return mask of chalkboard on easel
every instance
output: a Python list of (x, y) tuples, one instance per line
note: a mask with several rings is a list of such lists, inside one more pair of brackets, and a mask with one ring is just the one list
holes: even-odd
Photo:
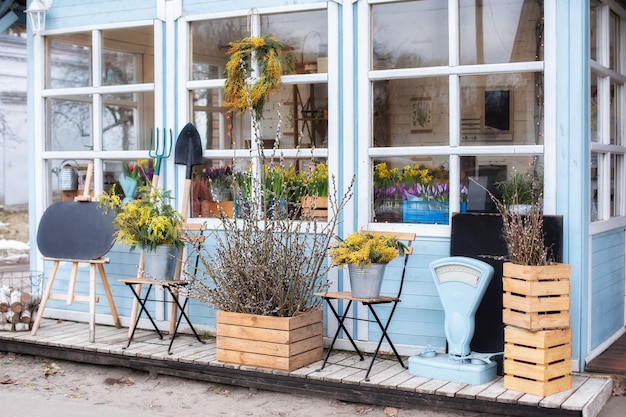
[(37, 233), (37, 243), (40, 253), (46, 257), (61, 259), (71, 259), (90, 260), (102, 257), (110, 250), (113, 244), (113, 238), (116, 231), (112, 224), (115, 215), (110, 211), (107, 215), (99, 208), (97, 202), (57, 202), (47, 208), (40, 221)]

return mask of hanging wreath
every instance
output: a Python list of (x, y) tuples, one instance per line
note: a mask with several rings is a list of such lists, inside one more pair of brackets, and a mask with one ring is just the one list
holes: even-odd
[[(271, 92), (275, 92), (279, 88), (282, 72), (282, 67), (280, 57), (282, 45), (276, 38), (269, 36), (248, 37), (236, 42), (229, 42), (230, 48), (227, 53), (230, 57), (226, 65), (226, 76), (224, 105), (229, 107), (231, 111), (237, 110), (243, 112), (250, 108), (254, 110), (257, 121), (262, 118), (263, 108)], [(254, 71), (251, 65), (253, 53), (258, 66), (258, 75), (253, 83), (249, 84), (246, 77)]]

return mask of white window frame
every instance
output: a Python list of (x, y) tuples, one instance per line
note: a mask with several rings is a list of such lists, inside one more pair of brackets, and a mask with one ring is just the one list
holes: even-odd
[[(597, 78), (597, 110), (598, 124), (597, 141), (591, 141), (591, 131), (588, 132), (590, 147), (590, 155), (597, 154), (598, 181), (597, 186), (598, 193), (597, 204), (597, 220), (590, 222), (590, 236), (617, 228), (626, 226), (626, 192), (623, 187), (626, 182), (626, 137), (624, 137), (626, 126), (626, 119), (623, 115), (626, 108), (626, 53), (620, 52), (618, 58), (622, 61), (616, 64), (622, 73), (610, 69), (610, 40), (609, 25), (611, 12), (616, 13), (621, 20), (619, 40), (622, 49), (626, 42), (626, 15), (623, 9), (619, 8), (607, 0), (599, 0), (602, 4), (597, 15), (596, 27), (597, 31), (596, 60), (590, 60), (591, 77)], [(611, 134), (610, 130), (611, 116), (611, 83), (617, 84), (614, 95), (619, 102), (617, 106), (619, 114), (618, 129), (621, 138), (616, 138), (616, 142), (622, 145), (611, 144)], [(613, 204), (619, 212), (611, 217), (611, 160), (615, 156), (622, 160), (618, 165), (614, 174), (615, 184), (613, 184), (615, 201)], [(591, 212), (591, 200), (589, 208)]]
[[(286, 159), (311, 157), (327, 159), (329, 174), (337, 176), (339, 163), (339, 154), (336, 150), (338, 146), (339, 128), (338, 118), (339, 110), (339, 76), (337, 72), (339, 47), (338, 43), (340, 26), (338, 5), (334, 2), (320, 2), (304, 5), (294, 5), (279, 7), (258, 8), (255, 12), (260, 16), (269, 14), (327, 10), (328, 28), (328, 73), (322, 73), (285, 75), (281, 77), (281, 85), (310, 84), (326, 84), (328, 89), (328, 148), (263, 150), (266, 157), (281, 157)], [(226, 78), (203, 80), (191, 80), (190, 37), (190, 24), (195, 21), (223, 19), (250, 16), (250, 10), (239, 10), (241, 11), (197, 15), (181, 18), (178, 35), (181, 67), (179, 73), (188, 75), (179, 78), (178, 115), (179, 125), (183, 125), (192, 118), (190, 104), (189, 95), (192, 90), (203, 89), (222, 89)], [(250, 150), (242, 149), (204, 149), (202, 158), (209, 159), (215, 159), (250, 158)], [(205, 221), (211, 226), (219, 226), (219, 219), (209, 219), (203, 218), (197, 220)]]
[[(364, 96), (358, 111), (358, 119), (369, 123), (359, 123), (357, 137), (368, 138), (371, 144), (371, 107), (362, 103), (372, 103), (372, 82), (378, 80), (396, 79), (431, 76), (449, 76), (449, 122), (450, 140), (448, 145), (436, 146), (394, 147), (380, 148), (358, 145), (358, 166), (366, 172), (360, 172), (360, 177), (368, 180), (358, 183), (358, 195), (367, 196), (367, 204), (360, 204), (358, 208), (358, 216), (362, 227), (375, 226), (370, 222), (373, 200), (371, 195), (373, 176), (371, 166), (371, 158), (402, 156), (449, 156), (449, 190), (458, 190), (460, 186), (460, 156), (499, 155), (519, 156), (536, 155), (544, 158), (544, 212), (549, 214), (555, 211), (554, 192), (554, 175), (553, 160), (554, 146), (551, 142), (549, 131), (553, 127), (547, 123), (554, 113), (553, 97), (548, 95), (554, 86), (546, 84), (552, 80), (546, 76), (545, 70), (548, 60), (555, 56), (546, 50), (555, 39), (545, 38), (544, 61), (497, 64), (469, 65), (459, 65), (459, 9), (458, 0), (448, 0), (449, 20), (449, 65), (444, 67), (432, 67), (367, 71), (360, 71), (358, 75), (358, 84), (359, 94)], [(502, 73), (505, 67), (507, 72), (542, 72), (545, 80), (544, 121), (544, 145), (476, 146), (460, 145), (460, 76), (478, 74), (485, 75)], [(370, 53), (371, 35), (369, 22), (371, 21), (370, 11), (372, 5), (396, 2), (395, 0), (369, 0), (359, 2), (358, 17), (360, 24), (358, 30), (359, 42), (358, 46), (359, 68), (370, 68), (371, 57)], [(450, 237), (450, 225), (437, 225), (406, 223), (388, 224), (375, 223), (376, 227), (393, 231), (408, 230), (415, 231), (419, 236)], [(549, 2), (544, 7), (544, 19), (546, 27), (553, 21), (554, 5)], [(450, 212), (458, 211), (460, 206), (459, 194), (450, 192)]]

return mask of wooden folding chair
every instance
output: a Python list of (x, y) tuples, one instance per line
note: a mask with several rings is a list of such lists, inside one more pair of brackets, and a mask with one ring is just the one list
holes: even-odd
[[(161, 339), (162, 335), (146, 306), (151, 290), (154, 285), (160, 286), (169, 293), (172, 299), (170, 314), (170, 327), (169, 332), (171, 339), (168, 350), (169, 355), (181, 321), (184, 318), (199, 342), (203, 343), (193, 326), (185, 311), (189, 297), (185, 297), (182, 306), (179, 299), (180, 291), (185, 291), (189, 283), (187, 280), (181, 279), (184, 252), (182, 248), (177, 256), (175, 273), (173, 280), (148, 279), (142, 275), (142, 264), (141, 259), (137, 277), (119, 280), (130, 288), (133, 294), (134, 298), (130, 321), (128, 347), (132, 341), (139, 319), (144, 312)], [(204, 233), (207, 224), (191, 223), (184, 223), (181, 228), (182, 238), (185, 243), (192, 246), (197, 251), (204, 242), (205, 238)], [(148, 285), (147, 289), (142, 297), (142, 285)], [(196, 271), (199, 254), (197, 254), (195, 267)]]
[[(408, 259), (409, 256), (412, 252), (412, 243), (415, 239), (415, 233), (393, 232), (385, 232), (366, 230), (364, 232), (375, 234), (390, 235), (402, 241), (407, 241), (407, 249), (405, 252), (400, 282), (398, 288), (397, 296), (384, 296), (382, 295), (377, 298), (359, 298), (353, 297), (350, 291), (316, 293), (316, 295), (321, 297), (326, 301), (329, 308), (338, 322), (338, 327), (329, 347), (320, 370), (322, 370), (326, 365), (330, 356), (335, 343), (342, 329), (355, 350), (359, 355), (360, 359), (364, 361), (364, 355), (357, 346), (353, 338), (344, 323), (346, 319), (373, 322), (377, 323), (382, 332), (364, 379), (369, 382), (369, 375), (376, 359), (382, 343), (386, 339), (401, 366), (406, 367), (391, 340), (387, 332), (398, 303), (402, 300), (400, 298), (402, 292)], [(361, 303), (366, 306), (373, 317), (373, 320), (369, 318), (365, 319), (347, 315), (353, 302)], [(382, 304), (391, 304), (392, 308), (385, 322), (380, 319), (374, 307)], [(338, 311), (333, 305), (333, 300), (342, 300), (347, 302), (343, 308)]]

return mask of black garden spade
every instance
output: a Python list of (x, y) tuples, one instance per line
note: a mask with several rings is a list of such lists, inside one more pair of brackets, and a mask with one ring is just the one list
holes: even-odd
[(202, 163), (202, 145), (199, 133), (192, 123), (187, 123), (181, 131), (177, 139), (175, 150), (175, 164), (186, 165), (186, 173), (183, 197), (182, 216), (186, 219), (189, 207), (191, 187), (191, 181), (193, 166), (198, 165)]

